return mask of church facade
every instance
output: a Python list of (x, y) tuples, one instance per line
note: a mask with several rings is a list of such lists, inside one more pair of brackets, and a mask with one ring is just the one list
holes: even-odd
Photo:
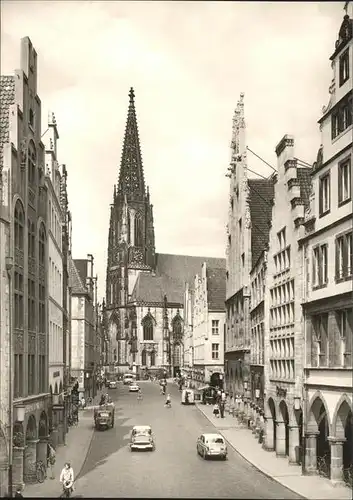
[(140, 372), (165, 370), (172, 377), (183, 367), (184, 346), (184, 322), (183, 315), (184, 293), (186, 283), (193, 285), (194, 278), (205, 261), (210, 268), (225, 268), (225, 259), (165, 254), (157, 253), (155, 249), (155, 237), (152, 205), (148, 188), (145, 183), (137, 123), (134, 92), (131, 87), (129, 95), (129, 106), (118, 183), (114, 188), (110, 214), (106, 284), (106, 324), (113, 348), (116, 371), (121, 373), (133, 369)]

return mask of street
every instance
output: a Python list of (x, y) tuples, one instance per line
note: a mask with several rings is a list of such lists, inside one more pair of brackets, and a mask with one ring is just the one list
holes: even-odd
[[(205, 461), (196, 454), (196, 439), (203, 432), (215, 432), (214, 427), (195, 406), (184, 406), (180, 404), (180, 394), (176, 386), (169, 384), (168, 391), (172, 397), (172, 409), (164, 408), (165, 397), (160, 394), (158, 385), (150, 382), (140, 382), (144, 401), (138, 402), (136, 393), (128, 393), (128, 386), (119, 385), (117, 389), (108, 391), (116, 404), (115, 428), (104, 431), (95, 431), (86, 459), (76, 484), (75, 495), (86, 497), (131, 497), (160, 498), (164, 497), (227, 498), (284, 498), (288, 499), (301, 498), (259, 472), (228, 446), (229, 457), (226, 462), (213, 460)], [(155, 452), (131, 452), (128, 445), (132, 427), (139, 424), (151, 425), (155, 436), (156, 448)]]

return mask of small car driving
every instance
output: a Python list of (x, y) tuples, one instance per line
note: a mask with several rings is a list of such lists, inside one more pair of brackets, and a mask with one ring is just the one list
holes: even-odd
[(139, 425), (133, 427), (131, 434), (130, 443), (130, 451), (141, 450), (147, 450), (154, 451), (155, 447), (154, 439), (151, 427), (146, 425)]
[(133, 382), (132, 382), (129, 387), (129, 392), (137, 392), (139, 391), (139, 387), (137, 383)]
[(227, 448), (226, 443), (222, 435), (217, 433), (207, 433), (201, 434), (197, 441), (197, 453), (206, 460), (211, 457), (218, 457), (226, 461), (228, 452)]
[(117, 387), (117, 382), (115, 380), (111, 380), (110, 382), (109, 380), (109, 389), (116, 389)]

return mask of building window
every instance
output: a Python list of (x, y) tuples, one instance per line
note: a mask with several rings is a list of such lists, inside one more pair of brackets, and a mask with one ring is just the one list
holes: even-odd
[(39, 322), (38, 320), (39, 326), (38, 324), (40, 333), (45, 333), (46, 331), (46, 322), (45, 305), (46, 301), (45, 298), (45, 287), (43, 284), (39, 284)]
[(45, 355), (39, 355), (39, 359), (38, 357), (39, 363), (39, 392), (42, 393), (47, 392), (46, 383), (46, 359)]
[(14, 357), (14, 398), (18, 398), (24, 395), (23, 386), (24, 379), (23, 376), (23, 354), (15, 354)]
[(134, 234), (134, 246), (139, 247), (143, 246), (142, 231), (142, 222), (140, 217), (138, 216), (135, 217)]
[(339, 61), (339, 86), (342, 86), (349, 78), (349, 48), (340, 56)]
[(29, 144), (28, 153), (28, 181), (30, 185), (35, 185), (36, 181), (36, 152), (34, 144), (32, 140)]
[(219, 335), (219, 320), (212, 320), (212, 335)]
[(19, 329), (24, 329), (24, 280), (22, 274), (17, 268), (14, 273), (14, 328)]
[(344, 203), (350, 200), (351, 196), (351, 162), (350, 158), (349, 158), (339, 163), (338, 168), (338, 201), (339, 205)]
[(351, 367), (352, 355), (353, 324), (353, 309), (347, 309), (345, 310), (340, 310), (336, 312), (336, 317), (340, 338), (340, 366), (347, 367)]
[(29, 124), (32, 128), (33, 130), (35, 126), (35, 114), (31, 108), (29, 110)]
[(283, 228), (282, 230), (277, 233), (278, 243), (279, 249), (282, 250), (286, 247), (286, 228)]
[(313, 327), (313, 343), (312, 347), (313, 351), (313, 366), (327, 366), (328, 358), (328, 314), (327, 313), (319, 315), (313, 317), (312, 325)]
[(351, 277), (352, 275), (353, 253), (352, 255), (352, 237), (353, 233), (351, 232), (342, 235), (336, 238), (336, 280), (338, 280)]
[(153, 322), (152, 318), (145, 318), (143, 322), (143, 340), (146, 341), (153, 341)]
[(35, 258), (35, 227), (33, 221), (32, 223), (30, 219), (28, 219), (28, 256), (34, 258)]
[(330, 208), (330, 175), (329, 173), (320, 178), (319, 183), (319, 212), (320, 216), (321, 216), (329, 212)]
[(155, 366), (156, 364), (155, 360), (156, 356), (156, 355), (155, 351), (151, 351), (150, 356), (150, 366)]
[(31, 279), (28, 279), (28, 329), (32, 331), (35, 331), (36, 322), (35, 305), (35, 281)]
[(327, 284), (328, 280), (328, 244), (323, 244), (314, 248), (313, 253), (313, 287), (318, 287)]
[(141, 364), (142, 366), (146, 366), (147, 364), (147, 355), (146, 350), (143, 350), (141, 354)]
[(212, 343), (212, 360), (218, 360), (219, 358), (219, 344), (217, 343)]
[(29, 354), (28, 357), (28, 395), (31, 395), (35, 393), (35, 378), (36, 380), (35, 371), (35, 355)]
[(45, 248), (46, 238), (44, 226), (42, 223), (39, 230), (39, 264), (44, 266), (45, 264)]
[(24, 249), (24, 212), (21, 204), (18, 200), (15, 207), (14, 216), (14, 242), (15, 248), (21, 251), (25, 250)]
[(331, 137), (333, 141), (339, 134), (345, 131), (348, 127), (352, 125), (352, 110), (353, 102), (351, 94), (350, 96), (343, 98), (332, 113), (331, 118)]

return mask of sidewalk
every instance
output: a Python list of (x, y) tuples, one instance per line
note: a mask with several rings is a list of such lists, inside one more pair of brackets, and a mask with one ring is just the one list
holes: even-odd
[(250, 430), (239, 424), (236, 418), (226, 414), (224, 419), (214, 417), (212, 412), (214, 406), (198, 404), (197, 407), (211, 422), (218, 430), (233, 448), (246, 460), (263, 473), (304, 498), (311, 500), (323, 499), (324, 500), (330, 500), (335, 498), (341, 500), (352, 500), (352, 492), (349, 487), (341, 486), (333, 486), (328, 479), (317, 476), (303, 476), (301, 472), (301, 465), (288, 465), (288, 459), (284, 458), (277, 458), (274, 452), (269, 452), (264, 450)]
[[(62, 492), (62, 487), (59, 481), (60, 473), (66, 462), (70, 462), (73, 468), (75, 475), (75, 483), (79, 476), (87, 455), (94, 432), (93, 417), (92, 407), (89, 407), (84, 410), (80, 410), (79, 415), (79, 422), (77, 427), (72, 426), (66, 436), (66, 445), (58, 446), (56, 452), (56, 462), (53, 468), (55, 477), (54, 481), (50, 479), (50, 471), (48, 468), (48, 478), (41, 484), (26, 484), (23, 493), (25, 497), (59, 497)], [(98, 404), (100, 398), (100, 394), (94, 399), (94, 404)]]

